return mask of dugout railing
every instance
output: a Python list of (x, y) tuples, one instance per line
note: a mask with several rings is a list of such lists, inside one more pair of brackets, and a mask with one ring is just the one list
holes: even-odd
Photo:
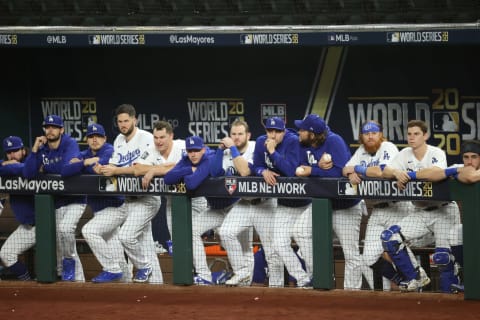
[[(16, 177), (0, 177), (0, 192), (27, 194), (35, 194), (36, 218), (36, 237), (35, 264), (37, 281), (46, 283), (57, 282), (56, 261), (55, 209), (53, 200), (54, 194), (71, 194), (114, 195), (112, 194), (144, 195), (149, 193), (173, 196), (172, 207), (173, 242), (175, 246), (175, 253), (173, 257), (173, 283), (179, 285), (192, 285), (192, 242), (191, 197), (196, 196), (227, 197), (269, 197), (312, 198), (312, 232), (314, 267), (313, 274), (313, 288), (318, 289), (334, 289), (333, 251), (332, 240), (332, 219), (330, 199), (337, 198), (351, 198), (405, 200), (456, 200), (462, 203), (464, 255), (464, 267), (465, 299), (480, 300), (480, 256), (477, 245), (480, 241), (480, 217), (479, 213), (480, 201), (480, 184), (466, 185), (453, 180), (436, 183), (417, 181), (409, 182), (405, 191), (398, 190), (395, 181), (383, 180), (366, 180), (354, 188), (344, 179), (300, 178), (278, 178), (278, 187), (271, 187), (265, 184), (262, 178), (252, 177), (229, 177), (211, 178), (206, 181), (194, 192), (186, 192), (184, 184), (172, 185), (165, 185), (162, 178), (154, 178), (148, 191), (141, 188), (140, 177), (122, 176), (112, 178), (90, 175), (77, 176), (63, 180), (57, 175), (47, 175), (38, 179), (32, 180)], [(107, 179), (116, 187), (112, 189), (105, 188)]]

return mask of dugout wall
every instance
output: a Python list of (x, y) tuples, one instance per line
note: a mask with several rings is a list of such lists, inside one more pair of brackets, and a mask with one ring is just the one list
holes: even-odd
[(356, 147), (357, 132), (362, 121), (372, 118), (384, 123), (384, 135), (401, 147), (406, 143), (406, 122), (414, 117), (427, 120), (432, 136), (429, 143), (442, 147), (449, 157), (449, 163), (459, 162), (459, 147), (462, 140), (480, 138), (480, 98), (476, 81), (480, 68), (477, 60), (480, 52), (478, 24), (459, 25), (340, 27), (213, 28), (161, 29), (126, 28), (122, 29), (94, 28), (73, 29), (45, 28), (0, 28), (0, 49), (5, 62), (0, 89), (0, 105), (5, 114), (0, 119), (2, 137), (13, 134), (18, 135), (31, 142), (41, 132), (41, 123), (46, 113), (58, 113), (64, 117), (68, 132), (83, 144), (86, 127), (90, 121), (103, 123), (107, 129), (110, 142), (117, 133), (111, 115), (117, 104), (128, 102), (134, 104), (139, 112), (139, 127), (149, 130), (156, 119), (166, 119), (174, 125), (177, 137), (183, 138), (191, 134), (199, 134), (213, 147), (224, 136), (229, 123), (237, 117), (243, 117), (250, 123), (254, 137), (263, 134), (262, 120), (273, 115), (284, 117), (289, 125), (309, 112), (318, 113), (326, 119), (331, 129), (343, 136), (352, 148)]
[(30, 141), (41, 132), (41, 123), (47, 113), (58, 113), (64, 117), (67, 132), (83, 144), (88, 122), (103, 123), (111, 140), (118, 133), (111, 114), (117, 105), (127, 102), (135, 105), (139, 113), (139, 127), (151, 131), (153, 122), (159, 119), (169, 120), (174, 126), (177, 137), (183, 138), (193, 134), (202, 136), (209, 146), (216, 146), (228, 130), (228, 124), (239, 116), (249, 121), (254, 138), (263, 133), (262, 120), (273, 115), (285, 117), (288, 127), (308, 113), (314, 112), (324, 117), (333, 131), (339, 133), (353, 149), (356, 145), (359, 126), (366, 119), (377, 119), (384, 125), (384, 135), (401, 147), (406, 144), (406, 123), (413, 118), (423, 119), (429, 124), (431, 132), (429, 143), (443, 147), (450, 162), (459, 162), (459, 147), (462, 140), (480, 138), (480, 98), (475, 80), (480, 71), (478, 62), (480, 37), (477, 24), (457, 25), (349, 27), (272, 28), (150, 29), (116, 29), (0, 28), (0, 48), (4, 62), (0, 90), (0, 105), (7, 115), (0, 120), (2, 136), (16, 134)]

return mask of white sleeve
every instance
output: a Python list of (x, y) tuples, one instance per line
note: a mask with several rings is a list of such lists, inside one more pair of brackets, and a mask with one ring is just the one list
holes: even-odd
[(109, 164), (118, 165), (120, 160), (119, 158), (120, 154), (115, 151), (119, 149), (118, 148), (120, 143), (119, 140), (119, 136), (117, 136), (113, 144), (114, 150), (111, 157), (109, 161)]
[(361, 153), (363, 148), (359, 147), (354, 153), (353, 155), (345, 165), (346, 166), (354, 166), (360, 164), (361, 161), (360, 156)]
[(445, 152), (441, 149), (437, 147), (430, 147), (430, 152), (431, 166), (435, 166), (439, 167), (443, 169), (447, 168), (447, 163), (446, 156)]
[(408, 148), (406, 148), (401, 151), (395, 156), (393, 158), (389, 164), (387, 165), (390, 167), (400, 170), (407, 170), (406, 164), (408, 160)]

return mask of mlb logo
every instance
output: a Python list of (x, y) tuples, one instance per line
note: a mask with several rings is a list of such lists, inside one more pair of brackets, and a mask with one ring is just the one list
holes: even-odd
[(388, 33), (387, 34), (387, 42), (397, 43), (400, 42), (400, 33), (398, 32), (390, 32)]
[(231, 196), (237, 189), (237, 180), (238, 179), (229, 177), (230, 178), (225, 178), (225, 182), (224, 184), (227, 191)]
[(439, 132), (458, 132), (459, 128), (460, 121), (460, 117), (458, 112), (433, 112), (433, 127), (434, 131)]
[(357, 185), (354, 185), (352, 184), (348, 181), (338, 181), (338, 195), (346, 195), (344, 196), (351, 195), (357, 195)]
[(328, 37), (328, 41), (330, 41), (335, 42), (336, 40), (336, 34), (329, 34)]
[(99, 45), (101, 41), (100, 40), (100, 35), (90, 35), (89, 38), (89, 44), (98, 45)]
[(117, 186), (117, 178), (115, 177), (100, 177), (99, 182), (99, 191), (104, 192), (114, 192), (118, 191)]
[(241, 44), (252, 44), (253, 42), (253, 35), (251, 34), (243, 34), (239, 37), (241, 37), (240, 42), (241, 40)]

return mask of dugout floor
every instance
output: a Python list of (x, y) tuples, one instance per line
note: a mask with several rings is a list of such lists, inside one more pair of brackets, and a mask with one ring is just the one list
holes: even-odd
[(66, 319), (70, 320), (83, 319), (157, 319), (263, 319), (313, 319), (358, 320), (369, 319), (408, 320), (425, 319), (434, 320), (461, 319), (467, 320), (480, 319), (480, 301), (465, 301), (462, 294), (456, 295), (433, 293), (412, 293), (334, 290), (328, 291), (281, 288), (246, 287), (242, 288), (161, 285), (131, 284), (56, 283), (42, 284), (34, 282), (0, 281), (0, 319)]

